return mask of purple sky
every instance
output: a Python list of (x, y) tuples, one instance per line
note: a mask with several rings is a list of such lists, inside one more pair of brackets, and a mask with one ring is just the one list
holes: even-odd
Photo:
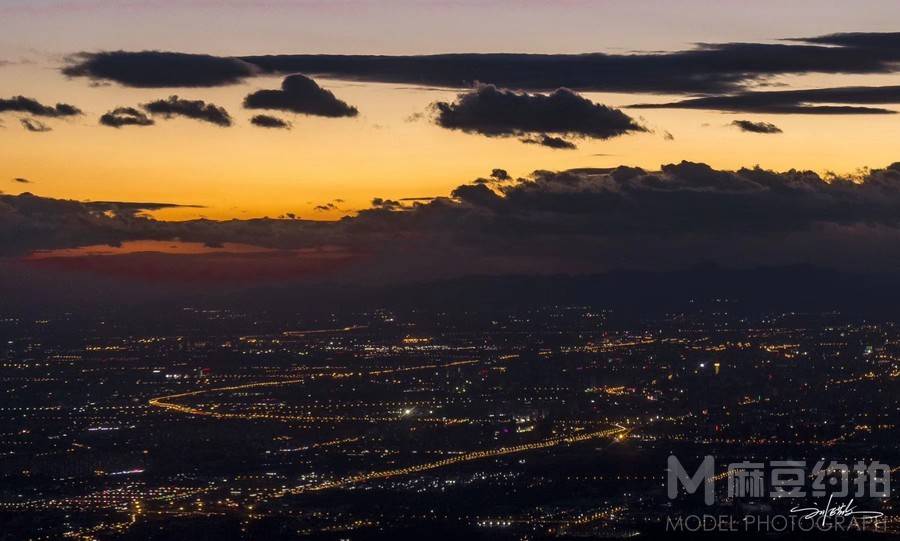
[(591, 1), (569, 0), (548, 2), (528, 1), (392, 1), (350, 0), (174, 2), (160, 0), (109, 2), (81, 0), (1, 0), (0, 15), (4, 20), (4, 31), (0, 39), (0, 58), (14, 59), (29, 52), (68, 53), (79, 50), (114, 49), (161, 49), (229, 54), (296, 52), (415, 54), (446, 52), (514, 51), (519, 52), (572, 52), (674, 49), (687, 47), (694, 42), (754, 41), (846, 31), (891, 31), (900, 14), (900, 4), (892, 0), (873, 0), (852, 2), (829, 0), (767, 0), (745, 1), (711, 0)]

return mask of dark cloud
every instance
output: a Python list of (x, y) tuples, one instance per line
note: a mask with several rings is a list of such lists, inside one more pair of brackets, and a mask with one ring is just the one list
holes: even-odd
[(631, 108), (671, 108), (719, 110), (733, 112), (749, 112), (779, 114), (896, 114), (893, 110), (882, 108), (854, 105), (830, 105), (835, 104), (900, 104), (900, 86), (884, 86), (882, 87), (843, 87), (797, 90), (743, 92), (729, 95), (700, 97), (673, 102), (657, 104), (635, 104)]
[(260, 114), (261, 115), (256, 115), (251, 118), (251, 123), (257, 126), (266, 128), (289, 129), (291, 128), (291, 123), (277, 117)]
[(275, 55), (242, 57), (268, 72), (283, 73), (300, 72), (348, 79), (456, 87), (468, 87), (478, 81), (505, 87), (538, 90), (561, 87), (583, 90), (629, 92), (712, 93), (734, 92), (749, 82), (760, 82), (771, 76), (794, 73), (888, 73), (896, 71), (900, 55), (897, 34), (862, 33), (812, 37), (785, 43), (741, 43), (701, 44), (693, 49), (663, 53), (542, 55), (536, 54), (452, 54), (421, 56), (323, 55)]
[(498, 181), (507, 181), (512, 179), (512, 178), (505, 169), (499, 168), (494, 168), (491, 173), (490, 177)]
[(232, 120), (228, 112), (222, 107), (199, 100), (180, 99), (176, 94), (165, 100), (159, 100), (144, 104), (143, 108), (154, 115), (177, 116), (182, 116), (215, 124), (224, 127), (232, 126)]
[(734, 120), (731, 124), (746, 132), (766, 134), (775, 134), (782, 133), (782, 130), (774, 124), (765, 122), (757, 122), (746, 120)]
[(849, 33), (788, 40), (780, 43), (738, 43), (700, 44), (693, 48), (679, 51), (623, 54), (451, 54), (420, 56), (347, 55), (272, 55), (235, 58), (159, 51), (81, 53), (70, 58), (62, 73), (139, 87), (200, 87), (237, 83), (260, 72), (285, 74), (304, 73), (345, 79), (465, 88), (480, 81), (504, 87), (535, 90), (565, 87), (577, 90), (677, 93), (732, 93), (751, 83), (761, 83), (774, 76), (786, 74), (827, 73), (869, 74), (895, 72), (900, 58), (897, 33)]
[(38, 120), (34, 119), (27, 118), (23, 118), (19, 121), (25, 129), (31, 132), (37, 132), (39, 133), (52, 131), (52, 128), (46, 124)]
[(5, 99), (0, 98), (0, 112), (17, 112), (28, 113), (35, 116), (54, 117), (58, 117), (73, 116), (82, 114), (81, 110), (74, 106), (64, 103), (58, 103), (54, 106), (44, 105), (36, 100), (19, 95), (11, 98)]
[(888, 33), (874, 33), (852, 32), (850, 33), (837, 33), (809, 38), (795, 38), (787, 41), (794, 41), (846, 47), (850, 47), (868, 50), (877, 50), (900, 51), (900, 33), (896, 32)]
[(475, 90), (459, 95), (454, 103), (436, 102), (433, 106), (436, 112), (435, 122), (442, 127), (493, 136), (519, 136), (527, 134), (539, 134), (537, 139), (524, 141), (560, 148), (573, 148), (560, 139), (546, 137), (547, 133), (604, 139), (635, 131), (647, 131), (626, 114), (616, 109), (594, 103), (565, 88), (560, 88), (549, 94), (532, 94), (500, 89), (492, 85), (479, 85)]
[(336, 198), (329, 202), (321, 204), (314, 206), (314, 210), (322, 212), (326, 211), (341, 210), (338, 204), (344, 203), (344, 199)]
[(102, 115), (99, 120), (100, 124), (116, 128), (129, 125), (142, 126), (149, 126), (154, 124), (154, 121), (144, 112), (132, 107), (119, 107)]
[(865, 223), (900, 227), (900, 215), (892, 215), (900, 206), (900, 164), (867, 173), (861, 178), (823, 178), (810, 171), (791, 171), (779, 173), (758, 168), (733, 171), (716, 170), (703, 163), (682, 162), (663, 166), (660, 172), (649, 172), (638, 168), (582, 169), (560, 172), (537, 171), (532, 178), (493, 190), (482, 187), (453, 194), (469, 205), (488, 208), (505, 217), (517, 216), (526, 218), (523, 223), (538, 217), (557, 216), (544, 224), (543, 232), (564, 231), (584, 219), (582, 231), (647, 232), (668, 235), (685, 233), (716, 234), (726, 231), (748, 233), (803, 230), (822, 222), (841, 224)]
[(151, 202), (131, 202), (109, 201), (92, 201), (83, 203), (89, 211), (98, 212), (102, 212), (117, 217), (131, 217), (138, 216), (147, 211), (152, 211), (176, 208), (186, 208), (201, 209), (206, 207), (199, 205), (182, 204)]
[(259, 73), (307, 73), (354, 80), (378, 81), (465, 88), (481, 81), (504, 87), (534, 90), (562, 87), (600, 91), (721, 94), (738, 92), (749, 83), (765, 83), (768, 78), (785, 74), (828, 73), (868, 74), (896, 72), (900, 56), (897, 33), (848, 33), (787, 40), (781, 43), (736, 43), (702, 44), (683, 51), (622, 54), (597, 53), (558, 55), (522, 54), (454, 54), (419, 56), (333, 55), (273, 55), (236, 58), (162, 51), (80, 53), (71, 57), (62, 71), (69, 76), (81, 76), (138, 87), (204, 87), (238, 83)]
[(577, 145), (564, 139), (557, 137), (549, 136), (545, 134), (539, 134), (541, 135), (521, 138), (520, 141), (527, 144), (535, 144), (544, 146), (555, 149), (567, 149), (572, 150), (577, 148)]
[(260, 90), (245, 96), (244, 107), (250, 109), (273, 109), (311, 115), (330, 117), (350, 117), (358, 115), (358, 110), (337, 98), (332, 92), (322, 88), (313, 80), (301, 74), (295, 74), (287, 77), (283, 80), (281, 90)]
[(336, 250), (359, 257), (338, 276), (329, 269), (328, 279), (365, 280), (405, 280), (477, 273), (592, 272), (618, 268), (673, 269), (708, 260), (739, 267), (804, 263), (865, 270), (900, 270), (900, 163), (848, 177), (823, 177), (809, 170), (777, 172), (759, 168), (720, 171), (702, 163), (681, 162), (662, 166), (658, 172), (629, 167), (534, 172), (529, 178), (491, 185), (468, 183), (455, 188), (449, 196), (407, 203), (376, 197), (369, 208), (337, 221), (285, 219), (161, 221), (145, 215), (151, 204), (65, 201), (31, 196), (0, 196), (0, 254), (19, 254), (32, 250), (140, 240), (176, 240), (216, 244), (232, 242), (278, 249)]
[(161, 233), (157, 230), (167, 228), (144, 215), (145, 211), (157, 210), (182, 206), (168, 203), (142, 202), (81, 202), (40, 197), (27, 192), (16, 196), (0, 195), (0, 255), (17, 254), (34, 250), (73, 247), (96, 244), (106, 244), (115, 245), (125, 240), (138, 239), (172, 239), (172, 232)]
[(385, 199), (380, 197), (372, 198), (371, 204), (373, 208), (387, 210), (399, 210), (404, 208), (402, 203), (398, 201), (389, 199)]
[(153, 88), (176, 87), (211, 87), (238, 83), (256, 74), (257, 70), (254, 66), (238, 59), (199, 54), (153, 51), (132, 52), (120, 51), (109, 51), (96, 53), (82, 53), (72, 56), (61, 72), (70, 77), (82, 76), (97, 80), (110, 80), (126, 86)]
[(12, 179), (12, 181), (17, 183), (28, 184), (33, 182), (28, 179), (23, 177), (16, 177)]

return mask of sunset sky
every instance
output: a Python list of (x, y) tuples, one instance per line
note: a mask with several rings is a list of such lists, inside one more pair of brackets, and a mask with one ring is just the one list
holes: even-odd
[[(461, 89), (316, 78), (320, 85), (360, 111), (353, 119), (287, 114), (293, 130), (260, 129), (248, 121), (257, 112), (241, 109), (242, 98), (252, 91), (279, 86), (282, 74), (250, 78), (238, 84), (204, 88), (135, 88), (60, 74), (67, 56), (77, 52), (158, 50), (227, 55), (318, 53), (406, 55), (465, 52), (570, 53), (686, 50), (701, 42), (771, 42), (786, 37), (806, 37), (845, 31), (888, 31), (900, 13), (896, 2), (864, 2), (866, 8), (846, 9), (846, 2), (562, 2), (393, 2), (341, 1), (265, 2), (22, 2), (6, 0), (0, 9), (5, 24), (0, 43), (0, 86), (7, 96), (24, 95), (45, 103), (69, 102), (85, 112), (75, 118), (43, 120), (53, 131), (32, 134), (21, 127), (15, 113), (0, 113), (0, 188), (5, 193), (28, 191), (43, 196), (84, 200), (157, 201), (203, 206), (167, 210), (157, 214), (168, 219), (274, 217), (290, 212), (309, 219), (334, 219), (367, 206), (373, 197), (398, 198), (447, 195), (455, 186), (501, 167), (518, 177), (536, 170), (631, 165), (655, 170), (662, 164), (687, 160), (727, 169), (757, 165), (778, 170), (797, 168), (848, 173), (865, 166), (882, 167), (895, 161), (900, 122), (891, 115), (792, 115), (670, 109), (623, 110), (652, 131), (605, 139), (583, 139), (576, 150), (561, 150), (440, 128), (429, 120), (431, 102), (452, 102)], [(235, 119), (229, 129), (184, 118), (157, 122), (156, 126), (113, 129), (98, 124), (97, 117), (118, 106), (132, 106), (173, 95), (222, 105)], [(900, 84), (900, 74), (778, 74), (748, 84), (748, 88), (801, 88)], [(614, 107), (679, 99), (685, 95), (582, 91), (584, 98)], [(784, 132), (776, 135), (743, 132), (730, 124), (736, 119), (773, 123)], [(339, 199), (332, 210), (313, 210)], [(28, 179), (32, 184), (13, 183), (14, 177)]]
[(316, 280), (390, 282), (479, 274), (590, 273), (618, 269), (684, 269), (705, 261), (740, 267), (804, 264), (865, 271), (900, 269), (900, 37), (900, 6), (895, 1), (567, 1), (563, 2), (391, 1), (6, 1), (0, 3), (0, 234), (0, 266), (22, 279), (0, 284), (14, 293), (47, 270), (46, 283), (76, 290), (75, 277), (112, 275), (146, 281), (187, 280), (193, 283)]

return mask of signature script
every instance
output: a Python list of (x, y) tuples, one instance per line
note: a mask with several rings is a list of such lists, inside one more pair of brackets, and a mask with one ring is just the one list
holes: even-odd
[(885, 515), (881, 512), (875, 511), (864, 511), (856, 510), (853, 499), (841, 504), (833, 505), (833, 500), (834, 494), (830, 495), (824, 510), (817, 507), (807, 507), (805, 508), (795, 507), (791, 509), (791, 513), (803, 513), (802, 518), (812, 520), (819, 519), (824, 527), (827, 518), (838, 518), (853, 517), (861, 519), (876, 519)]

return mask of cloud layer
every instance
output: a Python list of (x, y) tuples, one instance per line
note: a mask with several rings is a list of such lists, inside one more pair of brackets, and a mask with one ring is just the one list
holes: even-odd
[(116, 128), (132, 125), (137, 126), (149, 126), (155, 123), (147, 114), (133, 107), (118, 107), (102, 115), (99, 120), (100, 124)]
[[(647, 130), (621, 111), (600, 104), (596, 104), (565, 88), (560, 88), (549, 94), (532, 94), (500, 89), (493, 85), (479, 85), (475, 90), (459, 95), (454, 103), (436, 102), (433, 106), (436, 113), (435, 122), (444, 128), (461, 130), (489, 136), (515, 136), (552, 133), (559, 135), (605, 139), (633, 132)], [(524, 141), (557, 148), (574, 148), (572, 144), (559, 138), (540, 135), (534, 139), (529, 138)]]
[(92, 79), (113, 81), (126, 86), (152, 88), (181, 87), (211, 87), (237, 83), (256, 74), (257, 70), (254, 66), (238, 59), (199, 54), (155, 51), (129, 52), (123, 51), (108, 51), (95, 53), (80, 53), (71, 57), (62, 71), (65, 75), (72, 77), (87, 77)]
[(775, 134), (782, 133), (782, 130), (774, 124), (765, 122), (757, 122), (746, 120), (733, 120), (732, 125), (737, 127), (741, 130), (747, 132), (765, 134)]
[(59, 117), (74, 116), (82, 114), (81, 110), (72, 105), (64, 103), (58, 103), (54, 106), (45, 105), (34, 99), (19, 95), (6, 99), (0, 99), (0, 113), (5, 112), (16, 112), (27, 113), (35, 116), (52, 117)]
[(352, 117), (358, 115), (358, 110), (339, 99), (331, 92), (322, 88), (313, 80), (303, 75), (297, 74), (286, 77), (283, 81), (280, 90), (260, 90), (245, 96), (244, 107), (250, 109), (271, 109), (318, 116), (333, 117)]
[(782, 43), (739, 43), (701, 44), (692, 49), (664, 53), (544, 55), (528, 54), (454, 54), (423, 56), (305, 55), (275, 55), (242, 57), (268, 72), (301, 72), (358, 80), (463, 87), (467, 87), (479, 81), (504, 87), (539, 90), (561, 86), (578, 90), (629, 92), (712, 93), (734, 92), (748, 83), (787, 73), (889, 73), (897, 70), (896, 63), (900, 58), (900, 33), (862, 33), (831, 35), (797, 39)]
[(459, 186), (447, 197), (405, 203), (376, 197), (371, 208), (335, 222), (287, 219), (159, 221), (142, 215), (142, 209), (159, 208), (159, 204), (87, 203), (40, 198), (32, 195), (0, 196), (0, 253), (21, 254), (30, 250), (123, 242), (127, 240), (183, 240), (215, 245), (231, 242), (277, 249), (336, 249), (353, 256), (355, 264), (342, 275), (349, 280), (428, 278), (476, 273), (591, 272), (613, 269), (673, 269), (708, 260), (741, 267), (806, 263), (861, 270), (900, 270), (900, 163), (853, 178), (823, 178), (810, 171), (775, 172), (758, 168), (724, 172), (699, 163), (683, 162), (652, 171), (622, 166), (612, 169), (579, 169), (559, 172), (537, 171), (528, 178), (491, 184), (470, 183)]
[(182, 116), (215, 124), (224, 127), (232, 126), (232, 118), (224, 108), (201, 100), (190, 100), (179, 98), (176, 94), (164, 100), (158, 100), (144, 104), (142, 107), (154, 115), (162, 115), (166, 117)]
[(52, 128), (46, 124), (36, 119), (27, 118), (23, 118), (19, 120), (21, 124), (27, 131), (39, 133), (52, 131)]
[(530, 136), (521, 138), (520, 141), (527, 144), (535, 144), (555, 149), (563, 149), (572, 150), (577, 148), (577, 145), (564, 139), (557, 137), (549, 136), (545, 134), (541, 134), (537, 136)]
[(291, 129), (291, 123), (280, 118), (268, 115), (261, 114), (251, 117), (251, 124), (260, 127), (266, 128), (287, 129)]
[(161, 51), (80, 53), (70, 58), (63, 71), (68, 76), (81, 76), (138, 87), (202, 87), (237, 83), (258, 73), (302, 73), (356, 80), (444, 86), (466, 88), (480, 81), (504, 87), (534, 90), (562, 87), (583, 90), (626, 92), (711, 93), (733, 93), (748, 84), (774, 76), (793, 73), (866, 74), (895, 72), (900, 58), (900, 33), (853, 33), (797, 38), (777, 43), (736, 43), (700, 44), (690, 50), (657, 53), (609, 54), (600, 53), (555, 55), (525, 54), (452, 54), (421, 56), (330, 55), (270, 55), (235, 58)]
[(842, 87), (796, 90), (744, 92), (719, 96), (710, 96), (656, 104), (637, 104), (629, 107), (646, 109), (669, 108), (720, 110), (734, 112), (748, 112), (778, 114), (826, 114), (830, 115), (859, 114), (896, 114), (894, 110), (877, 107), (863, 106), (858, 104), (900, 104), (900, 86), (884, 86), (882, 87)]

